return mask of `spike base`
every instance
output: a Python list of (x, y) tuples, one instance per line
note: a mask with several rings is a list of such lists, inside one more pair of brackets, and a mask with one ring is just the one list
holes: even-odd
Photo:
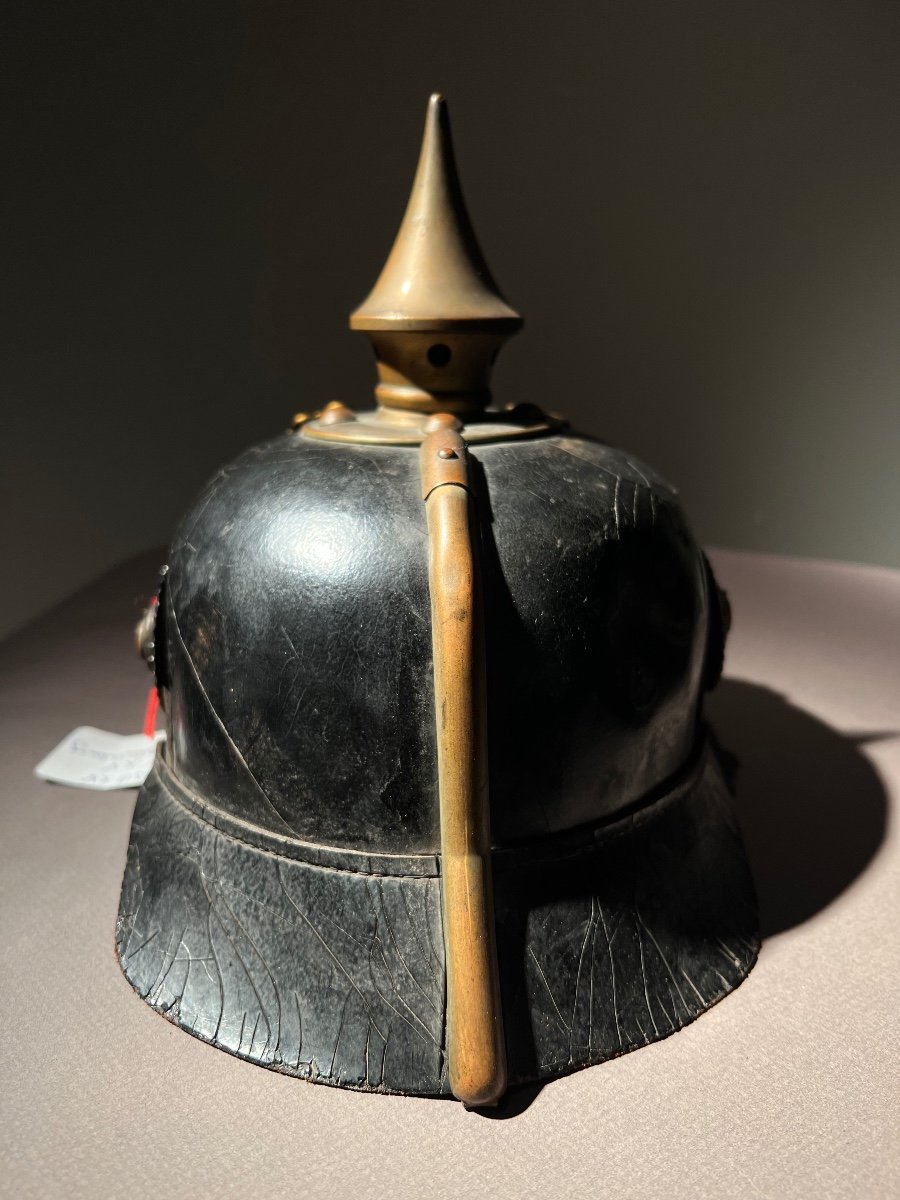
[[(318, 415), (297, 425), (296, 432), (303, 437), (344, 443), (378, 445), (419, 445), (431, 430), (430, 423), (437, 414), (417, 411), (404, 412), (395, 408), (382, 407), (374, 410), (359, 412), (343, 409), (347, 416), (340, 421), (328, 420)], [(460, 430), (468, 443), (481, 443), (528, 439), (560, 432), (567, 424), (564, 419), (553, 414), (546, 414), (535, 405), (521, 404), (502, 411), (490, 410), (478, 413), (465, 422), (460, 421)], [(442, 409), (445, 414), (453, 410)]]

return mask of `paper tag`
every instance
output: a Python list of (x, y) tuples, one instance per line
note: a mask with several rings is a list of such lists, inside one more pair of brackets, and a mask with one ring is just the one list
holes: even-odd
[(152, 767), (157, 744), (165, 738), (165, 731), (158, 731), (152, 739), (143, 734), (121, 735), (90, 727), (79, 727), (73, 731), (35, 767), (35, 773), (39, 778), (64, 785), (96, 790), (113, 790), (138, 787), (144, 782)]

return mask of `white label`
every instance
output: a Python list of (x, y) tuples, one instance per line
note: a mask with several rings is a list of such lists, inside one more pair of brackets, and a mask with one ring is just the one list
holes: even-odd
[(39, 778), (68, 786), (99, 790), (113, 790), (138, 787), (144, 782), (152, 767), (157, 744), (166, 738), (164, 731), (158, 731), (152, 739), (143, 734), (121, 735), (90, 727), (79, 727), (73, 731), (35, 767), (35, 773)]

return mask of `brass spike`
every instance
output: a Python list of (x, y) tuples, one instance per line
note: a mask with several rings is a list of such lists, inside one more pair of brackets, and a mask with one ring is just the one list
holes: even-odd
[(408, 205), (390, 255), (372, 292), (350, 318), (351, 328), (368, 332), (375, 349), (379, 375), (376, 397), (383, 406), (424, 411), (473, 412), (484, 406), (489, 399), (488, 380), (493, 360), (505, 339), (522, 327), (522, 318), (504, 299), (493, 279), (479, 247), (466, 210), (454, 160), (446, 102), (439, 93), (429, 100), (423, 143)]

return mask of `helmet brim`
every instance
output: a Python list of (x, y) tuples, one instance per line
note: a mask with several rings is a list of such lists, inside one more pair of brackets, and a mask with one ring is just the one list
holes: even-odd
[[(122, 969), (136, 992), (157, 1012), (199, 1038), (253, 1063), (320, 1083), (368, 1091), (425, 1095), (448, 1095), (445, 1046), (445, 988), (439, 868), (436, 856), (342, 860), (339, 851), (281, 853), (216, 822), (209, 808), (179, 784), (161, 757), (137, 798), (115, 942)], [(759, 940), (755, 892), (728, 791), (713, 748), (706, 742), (680, 780), (617, 821), (498, 851), (494, 855), (495, 906), (510, 1084), (545, 1080), (613, 1058), (665, 1037), (693, 1021), (742, 982), (757, 959)]]

